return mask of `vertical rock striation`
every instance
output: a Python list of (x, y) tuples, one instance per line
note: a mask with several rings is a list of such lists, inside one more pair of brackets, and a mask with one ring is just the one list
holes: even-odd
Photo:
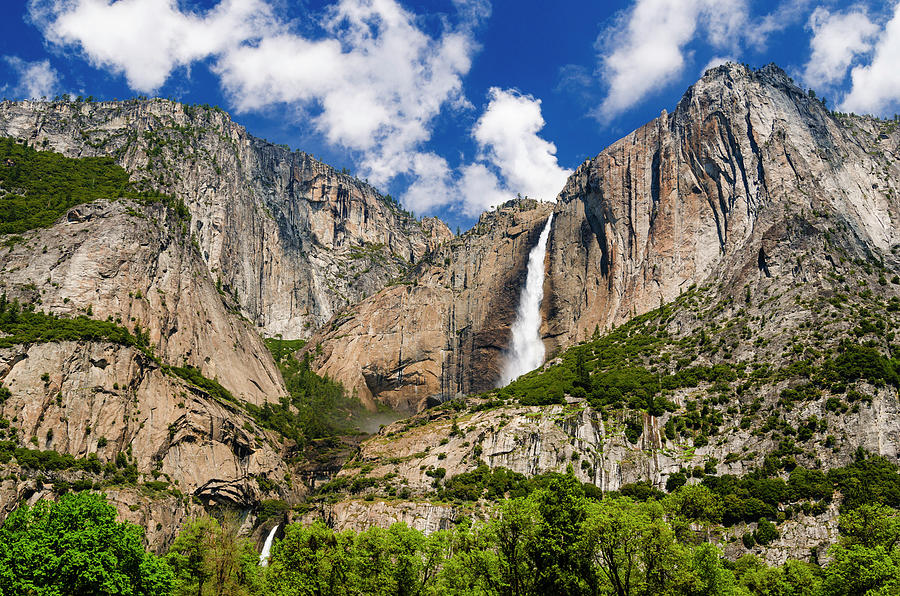
[(550, 346), (565, 346), (589, 336), (597, 326), (602, 330), (671, 300), (689, 286), (711, 277), (736, 283), (747, 276), (770, 275), (792, 259), (782, 228), (787, 214), (811, 216), (813, 212), (830, 212), (845, 222), (860, 250), (888, 251), (900, 242), (900, 210), (896, 199), (900, 174), (896, 153), (900, 139), (894, 128), (872, 119), (838, 117), (797, 87), (784, 72), (773, 65), (754, 71), (735, 63), (711, 69), (685, 93), (675, 110), (643, 126), (578, 167), (561, 193), (549, 249), (550, 258), (546, 315)]
[(416, 220), (364, 182), (315, 160), (311, 155), (253, 137), (218, 108), (189, 106), (161, 99), (92, 103), (0, 102), (0, 135), (23, 139), (37, 147), (52, 149), (71, 157), (111, 155), (141, 183), (184, 199), (192, 216), (190, 233), (197, 243), (210, 274), (239, 303), (241, 312), (266, 335), (282, 334), (285, 338), (306, 337), (343, 307), (373, 293), (453, 234), (437, 219)]
[(525, 282), (527, 257), (554, 205), (529, 201), (513, 201), (483, 215), (472, 230), (437, 249), (406, 278), (341, 313), (311, 339), (308, 348), (316, 358), (313, 363), (317, 371), (341, 381), (371, 407), (378, 400), (405, 411), (415, 411), (425, 406), (429, 397), (434, 404), (462, 393), (478, 392), (493, 388), (499, 379), (520, 290)]

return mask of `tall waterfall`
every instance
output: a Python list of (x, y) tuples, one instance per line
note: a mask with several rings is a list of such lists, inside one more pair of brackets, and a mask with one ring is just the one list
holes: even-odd
[(512, 326), (512, 340), (510, 348), (507, 353), (500, 385), (505, 386), (523, 374), (541, 366), (544, 360), (545, 350), (540, 334), (541, 316), (540, 309), (543, 296), (543, 285), (545, 272), (544, 265), (547, 244), (553, 217), (552, 213), (540, 235), (537, 245), (531, 250), (528, 260), (526, 282), (521, 293), (515, 322)]
[(273, 541), (276, 533), (280, 526), (280, 524), (276, 524), (269, 533), (265, 541), (260, 555), (259, 564), (264, 567), (268, 565), (268, 561)]

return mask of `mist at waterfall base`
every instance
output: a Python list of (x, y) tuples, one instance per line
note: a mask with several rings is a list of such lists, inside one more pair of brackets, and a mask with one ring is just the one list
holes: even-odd
[(515, 321), (511, 329), (512, 336), (499, 386), (503, 387), (522, 375), (542, 365), (544, 361), (545, 348), (540, 335), (541, 317), (541, 307), (545, 270), (544, 264), (548, 239), (553, 217), (551, 213), (540, 235), (538, 242), (531, 251), (528, 259), (526, 281), (521, 293)]

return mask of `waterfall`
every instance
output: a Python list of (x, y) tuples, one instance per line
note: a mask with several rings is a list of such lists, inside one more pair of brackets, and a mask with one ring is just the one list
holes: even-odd
[(507, 353), (500, 385), (505, 386), (523, 374), (541, 366), (544, 360), (545, 350), (540, 334), (541, 316), (540, 308), (543, 296), (544, 266), (546, 251), (553, 215), (551, 214), (541, 233), (537, 244), (531, 251), (528, 258), (526, 282), (521, 293), (515, 321), (511, 328), (512, 336), (511, 346)]
[(280, 526), (280, 524), (278, 524), (272, 528), (265, 541), (260, 555), (259, 562), (260, 566), (267, 566), (273, 541), (276, 533)]

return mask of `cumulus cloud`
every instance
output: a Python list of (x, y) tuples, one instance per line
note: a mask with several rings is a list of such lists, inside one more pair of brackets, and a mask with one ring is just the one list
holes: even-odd
[(489, 92), (490, 101), (487, 108), (475, 126), (473, 136), (479, 145), (482, 159), (494, 165), (499, 171), (507, 186), (535, 198), (553, 200), (564, 185), (569, 172), (558, 165), (555, 145), (543, 139), (538, 134), (545, 124), (541, 111), (541, 101), (531, 96), (492, 87)]
[(742, 31), (748, 42), (760, 51), (764, 50), (769, 37), (774, 33), (782, 31), (806, 18), (810, 6), (814, 0), (784, 0), (771, 12), (756, 19), (748, 26), (744, 27)]
[(746, 0), (637, 0), (631, 9), (619, 15), (615, 22), (598, 40), (601, 57), (600, 71), (608, 87), (606, 95), (599, 107), (597, 115), (604, 120), (608, 120), (626, 110), (649, 93), (663, 87), (682, 73), (686, 63), (685, 46), (697, 35), (698, 29), (703, 29), (712, 47), (725, 48), (734, 45), (749, 18)]
[(264, 39), (257, 45), (244, 45), (224, 55), (215, 67), (230, 98), (239, 110), (253, 110), (277, 103), (314, 104), (319, 111), (312, 122), (330, 143), (363, 152), (362, 174), (377, 184), (384, 184), (399, 173), (413, 172), (418, 164), (415, 149), (430, 138), (430, 124), (444, 106), (459, 107), (468, 105), (462, 92), (462, 78), (470, 69), (472, 56), (477, 48), (468, 22), (457, 29), (446, 30), (439, 38), (431, 37), (416, 27), (414, 16), (392, 0), (344, 0), (329, 11), (322, 25), (328, 37), (313, 41), (288, 33)]
[(442, 196), (445, 201), (453, 201), (457, 196), (463, 214), (474, 215), (521, 194), (532, 198), (554, 200), (571, 172), (559, 166), (556, 155), (556, 147), (538, 135), (545, 125), (539, 99), (511, 90), (491, 88), (488, 95), (490, 101), (471, 132), (478, 147), (477, 160), (459, 168), (458, 174), (453, 173), (442, 158), (432, 155), (415, 166), (418, 178), (404, 197), (405, 202), (421, 209), (435, 206)]
[(31, 15), (51, 43), (63, 46), (79, 46), (92, 65), (124, 75), (132, 88), (142, 92), (152, 92), (162, 86), (175, 68), (224, 52), (238, 44), (278, 30), (269, 5), (260, 0), (224, 0), (204, 14), (181, 11), (176, 0), (120, 0), (111, 3), (107, 0), (38, 0), (31, 3)]
[(852, 87), (841, 103), (841, 110), (862, 113), (884, 114), (900, 104), (900, 70), (897, 66), (900, 59), (900, 1), (894, 7), (893, 15), (880, 31), (869, 63), (852, 68), (851, 73)]
[(749, 0), (635, 0), (629, 8), (621, 12), (597, 39), (596, 46), (599, 53), (599, 73), (606, 87), (605, 94), (593, 114), (599, 119), (607, 122), (633, 106), (650, 94), (679, 79), (693, 59), (693, 44), (699, 40), (716, 56), (709, 61), (704, 69), (738, 57), (743, 49), (749, 46), (762, 52), (770, 36), (805, 18), (812, 0), (784, 0), (767, 14), (751, 15)]
[(234, 108), (241, 113), (285, 105), (289, 115), (307, 118), (327, 142), (358, 155), (360, 175), (381, 186), (402, 175), (415, 180), (406, 196), (417, 210), (448, 202), (435, 194), (452, 176), (445, 159), (421, 149), (430, 139), (434, 119), (445, 109), (471, 109), (464, 95), (462, 82), (478, 49), (473, 30), (490, 14), (490, 4), (484, 0), (453, 0), (457, 19), (443, 17), (440, 33), (431, 36), (418, 26), (418, 17), (393, 0), (341, 0), (326, 10), (318, 21), (305, 23), (317, 36), (297, 34), (295, 27), (278, 19), (268, 0), (223, 0), (204, 13), (182, 9), (176, 0), (31, 0), (31, 16), (52, 44), (78, 48), (93, 65), (124, 75), (133, 90), (154, 92), (179, 68), (207, 60)]
[(820, 6), (810, 16), (808, 26), (813, 33), (810, 58), (804, 68), (803, 79), (808, 86), (830, 86), (843, 80), (854, 58), (871, 50), (873, 42), (881, 28), (872, 22), (861, 7), (843, 13), (832, 13)]
[(51, 96), (58, 90), (59, 78), (57, 71), (50, 65), (49, 60), (35, 61), (26, 61), (16, 56), (4, 56), (4, 60), (18, 76), (18, 82), (13, 88), (4, 88), (3, 93), (9, 93), (15, 97), (29, 99), (39, 99), (46, 96)]

